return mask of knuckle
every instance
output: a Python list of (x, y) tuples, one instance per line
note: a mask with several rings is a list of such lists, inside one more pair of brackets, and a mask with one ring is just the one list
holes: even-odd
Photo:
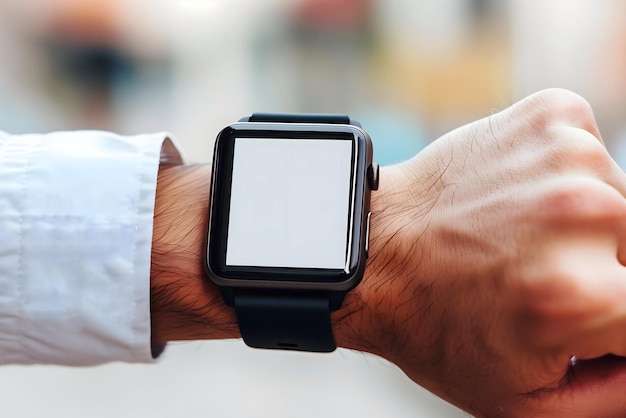
[(563, 223), (574, 222), (580, 225), (586, 223), (601, 222), (622, 217), (626, 214), (624, 202), (618, 192), (606, 184), (593, 178), (579, 177), (561, 178), (555, 185), (547, 189), (540, 205), (547, 221), (552, 223), (556, 220)]
[(579, 130), (555, 129), (551, 136), (553, 137), (551, 151), (548, 156), (552, 159), (554, 164), (558, 167), (565, 168), (589, 169), (593, 172), (602, 173), (611, 163), (611, 158), (607, 150), (597, 139), (587, 132)]
[(533, 273), (522, 279), (519, 291), (519, 326), (520, 334), (526, 338), (532, 337), (535, 342), (544, 346), (555, 346), (559, 344), (562, 336), (561, 331), (566, 332), (561, 327), (575, 320), (581, 316), (582, 309), (579, 303), (581, 299), (581, 291), (578, 285), (580, 281), (580, 274), (567, 265), (560, 257), (553, 257), (536, 267)]
[(559, 122), (564, 122), (576, 127), (579, 127), (587, 130), (595, 128), (595, 117), (591, 106), (588, 101), (579, 95), (571, 91), (564, 89), (553, 88), (541, 91), (530, 96), (526, 100), (525, 105), (535, 120), (545, 125), (549, 125)]
[(539, 276), (530, 277), (523, 280), (519, 294), (519, 317), (520, 325), (519, 329), (524, 336), (530, 334), (535, 338), (542, 334), (546, 334), (546, 330), (550, 329), (555, 317), (558, 313), (557, 306), (560, 305), (558, 301), (562, 293), (560, 283), (567, 282), (567, 277), (565, 277), (563, 272), (553, 270), (550, 273), (544, 272)]
[(593, 138), (588, 138), (591, 136), (585, 132), (580, 139), (569, 145), (569, 147), (574, 154), (578, 157), (578, 161), (587, 162), (593, 167), (606, 167), (611, 161), (610, 155), (605, 147), (598, 141)]
[(534, 313), (538, 317), (548, 317), (564, 294), (564, 290), (568, 289), (568, 284), (573, 281), (573, 276), (571, 271), (562, 264), (558, 258), (554, 258), (543, 263), (532, 273), (525, 277), (522, 281), (522, 288), (520, 293), (525, 301), (524, 305), (529, 313)]
[(578, 212), (579, 209), (584, 209), (594, 200), (593, 195), (596, 194), (594, 188), (589, 186), (586, 182), (573, 179), (564, 183), (564, 181), (556, 187), (549, 191), (544, 198), (543, 207), (556, 216), (561, 217), (569, 213)]

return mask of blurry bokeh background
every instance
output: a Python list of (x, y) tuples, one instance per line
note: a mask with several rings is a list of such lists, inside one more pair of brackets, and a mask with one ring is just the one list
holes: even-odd
[[(626, 2), (620, 0), (22, 0), (0, 2), (0, 129), (13, 133), (74, 129), (105, 129), (127, 134), (170, 130), (183, 145), (188, 161), (209, 162), (214, 138), (220, 128), (253, 111), (342, 112), (360, 120), (373, 138), (378, 162), (388, 164), (408, 158), (446, 131), (504, 108), (526, 95), (546, 87), (566, 87), (583, 95), (592, 103), (607, 145), (620, 164), (626, 160)], [(79, 370), (53, 367), (3, 367), (0, 371), (0, 400), (3, 417), (345, 417), (458, 417), (465, 416), (408, 381), (396, 367), (376, 357), (341, 350), (329, 356), (251, 351), (237, 341), (171, 344), (157, 366), (116, 364)]]

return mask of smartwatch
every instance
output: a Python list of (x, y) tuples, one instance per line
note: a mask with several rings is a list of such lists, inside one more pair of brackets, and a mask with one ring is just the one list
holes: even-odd
[(246, 344), (253, 347), (320, 352), (332, 352), (336, 347), (333, 336), (330, 315), (331, 311), (339, 309), (346, 293), (357, 285), (363, 277), (368, 251), (370, 211), (370, 192), (378, 188), (378, 165), (372, 162), (373, 152), (371, 139), (357, 122), (344, 115), (324, 114), (278, 114), (256, 113), (224, 128), (218, 135), (215, 144), (212, 173), (206, 268), (209, 279), (219, 286), (226, 303), (234, 308), (241, 334)]

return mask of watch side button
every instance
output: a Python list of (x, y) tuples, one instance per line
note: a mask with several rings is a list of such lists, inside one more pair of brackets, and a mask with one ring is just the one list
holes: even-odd
[(370, 224), (371, 212), (368, 212), (367, 219), (366, 227), (365, 240), (365, 253), (367, 259), (369, 256), (369, 240)]
[(367, 173), (369, 185), (371, 190), (374, 190), (372, 191), (378, 190), (379, 184), (379, 165), (376, 163), (372, 163), (368, 168)]

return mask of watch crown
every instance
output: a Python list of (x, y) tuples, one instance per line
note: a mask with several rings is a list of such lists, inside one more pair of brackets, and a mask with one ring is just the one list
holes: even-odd
[(377, 163), (373, 163), (368, 167), (367, 174), (369, 185), (371, 190), (378, 190), (379, 184), (379, 166)]

